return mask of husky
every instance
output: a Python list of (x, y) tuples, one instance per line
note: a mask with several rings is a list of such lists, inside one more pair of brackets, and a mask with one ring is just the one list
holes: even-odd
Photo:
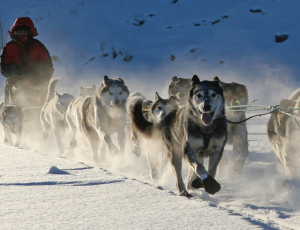
[(84, 96), (89, 96), (93, 95), (93, 94), (96, 90), (96, 85), (94, 84), (93, 83), (92, 87), (85, 87), (81, 86), (80, 89), (79, 97)]
[(49, 83), (47, 96), (44, 104), (41, 110), (40, 119), (43, 131), (43, 140), (48, 139), (48, 130), (53, 129), (59, 153), (59, 154), (63, 154), (63, 148), (61, 140), (61, 133), (63, 133), (67, 125), (65, 117), (66, 117), (66, 111), (69, 104), (74, 98), (74, 96), (68, 93), (64, 93), (60, 94), (55, 91), (55, 87), (57, 83), (60, 78), (54, 78)]
[(177, 78), (175, 75), (171, 80), (168, 92), (169, 96), (175, 96), (177, 102), (180, 107), (186, 105), (188, 101), (188, 91), (189, 93), (191, 79), (181, 78)]
[[(148, 101), (145, 97), (141, 97), (142, 101), (143, 99), (142, 105), (143, 115), (146, 120), (153, 123), (158, 123), (164, 119), (171, 111), (179, 109), (174, 96), (169, 97), (171, 98), (165, 99), (161, 98), (159, 94), (156, 91), (154, 101)], [(163, 143), (155, 141), (155, 144), (150, 141), (146, 141), (145, 145), (146, 145), (148, 165), (149, 165), (151, 178), (156, 181), (161, 171), (163, 170), (167, 163), (168, 159), (166, 155), (166, 150)], [(141, 151), (139, 138), (135, 129), (132, 129), (134, 145), (139, 151)], [(131, 108), (127, 108), (128, 113), (133, 106), (129, 107)], [(159, 162), (161, 162), (161, 166), (159, 169)], [(131, 106), (133, 103), (131, 99)], [(139, 99), (136, 96), (135, 99)], [(155, 148), (152, 147), (155, 146)]]
[[(194, 75), (191, 82), (191, 87), (188, 93), (188, 104), (177, 110), (171, 112), (161, 121), (157, 123), (148, 122), (142, 115), (141, 101), (138, 101), (132, 109), (131, 114), (134, 128), (144, 137), (150, 139), (163, 140), (168, 151), (169, 158), (175, 174), (177, 187), (180, 195), (190, 197), (188, 190), (195, 188), (199, 188), (204, 187), (205, 191), (213, 195), (221, 189), (221, 185), (214, 179), (217, 167), (222, 156), (225, 144), (227, 140), (227, 125), (225, 117), (223, 89), (220, 86), (218, 81), (200, 81), (197, 75)], [(189, 174), (186, 188), (181, 174), (183, 158), (189, 166)], [(204, 168), (203, 161), (205, 157), (209, 157), (209, 162), (208, 171)]]
[[(13, 104), (6, 104), (2, 101), (0, 104), (0, 120), (5, 132), (4, 143), (12, 146), (19, 147), (21, 140), (23, 125), (22, 126), (23, 120), (23, 113), (21, 107), (17, 105)], [(16, 136), (15, 144), (13, 143), (12, 134), (15, 134)]]
[[(227, 144), (233, 145), (233, 169), (236, 173), (241, 174), (243, 170), (245, 161), (249, 154), (248, 147), (248, 134), (247, 130), (246, 121), (238, 124), (228, 124), (228, 137)], [(248, 92), (246, 86), (242, 84), (234, 82), (228, 83), (222, 82), (217, 76), (213, 79), (218, 82), (223, 89), (223, 93), (225, 98), (225, 107), (229, 106), (248, 105)], [(246, 119), (245, 111), (236, 111), (226, 110), (226, 118), (231, 121), (235, 122), (239, 122)], [(224, 154), (224, 158), (222, 158), (221, 165), (227, 164), (227, 160), (228, 161)], [(245, 107), (241, 108), (236, 107), (235, 110), (247, 109)]]
[[(287, 179), (299, 179), (297, 175), (297, 164), (300, 160), (298, 152), (300, 147), (299, 140), (300, 131), (298, 119), (300, 119), (300, 114), (299, 110), (291, 110), (291, 111), (285, 110), (284, 113), (277, 111), (271, 114), (268, 124), (267, 129), (268, 133), (268, 137), (272, 145), (274, 151), (283, 167), (284, 167), (285, 173)], [(300, 107), (300, 88), (293, 92), (288, 99), (285, 99), (280, 102), (280, 108), (292, 109)], [(290, 116), (292, 111), (293, 116)]]
[[(123, 154), (125, 150), (126, 134), (125, 130), (126, 122), (126, 111), (125, 104), (129, 95), (129, 91), (122, 78), (114, 79), (110, 79), (105, 75), (101, 85), (92, 96), (85, 99), (82, 106), (82, 128), (88, 139), (93, 155), (94, 162), (100, 162), (97, 152), (98, 152), (98, 144), (102, 142), (101, 151), (101, 160), (105, 161), (105, 151), (107, 146), (111, 155), (115, 156), (119, 154), (119, 150)], [(113, 144), (111, 136), (114, 132), (118, 134), (118, 143), (119, 149)]]
[[(131, 111), (134, 105), (137, 101), (142, 100), (143, 115), (148, 121), (149, 115), (149, 109), (152, 103), (154, 103), (150, 100), (147, 100), (147, 98), (139, 92), (135, 92), (131, 94), (130, 94), (126, 102), (126, 109), (127, 115), (130, 115), (130, 111)], [(131, 138), (133, 142), (133, 146), (132, 153), (136, 155), (138, 157), (140, 157), (141, 153), (140, 141), (135, 130), (134, 130), (132, 125), (130, 125), (130, 129), (131, 130), (127, 129), (127, 134), (131, 133)], [(127, 123), (131, 123), (130, 118), (128, 118), (127, 121)], [(129, 127), (128, 125), (125, 127)]]
[(81, 122), (82, 120), (82, 109), (83, 103), (87, 97), (91, 97), (94, 93), (96, 90), (96, 86), (94, 83), (92, 87), (80, 87), (80, 93), (78, 98), (71, 101), (67, 109), (66, 114), (66, 120), (68, 124), (70, 132), (70, 147), (74, 149), (77, 145), (77, 143), (76, 136), (78, 130), (82, 140), (83, 140), (83, 134)]

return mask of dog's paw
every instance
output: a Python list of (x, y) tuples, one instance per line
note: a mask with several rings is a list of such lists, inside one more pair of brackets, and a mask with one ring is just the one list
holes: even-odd
[(134, 145), (133, 148), (132, 153), (136, 155), (136, 157), (140, 157), (141, 153), (141, 149), (138, 145)]
[(110, 154), (113, 156), (117, 156), (119, 154), (119, 150), (118, 149), (114, 144), (111, 144), (108, 146)]
[(188, 198), (191, 198), (193, 196), (190, 194), (186, 191), (185, 191), (181, 193), (180, 196), (184, 196)]
[(212, 195), (213, 195), (221, 189), (221, 186), (211, 175), (207, 175), (209, 176), (205, 179), (203, 181), (204, 188), (206, 192)]
[(233, 167), (233, 169), (236, 173), (241, 174), (243, 171), (244, 165), (244, 161), (239, 159), (238, 159), (234, 162)]
[(204, 188), (204, 185), (202, 180), (200, 180), (202, 179), (198, 177), (192, 182), (191, 186), (196, 189)]

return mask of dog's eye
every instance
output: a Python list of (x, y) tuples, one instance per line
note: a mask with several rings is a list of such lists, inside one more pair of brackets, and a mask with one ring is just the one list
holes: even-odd
[(200, 98), (203, 96), (201, 94), (197, 94), (197, 97)]
[(158, 105), (157, 110), (161, 110), (162, 108), (163, 107), (159, 106)]
[(118, 93), (121, 95), (122, 93), (123, 92)]
[(216, 93), (214, 93), (213, 92), (212, 97), (215, 97), (216, 95)]
[(111, 95), (113, 95), (113, 93), (111, 92), (108, 93)]
[(59, 103), (62, 105), (64, 105), (64, 103)]

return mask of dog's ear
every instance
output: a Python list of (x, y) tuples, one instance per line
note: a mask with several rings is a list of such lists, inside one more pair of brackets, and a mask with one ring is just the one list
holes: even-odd
[(83, 90), (83, 86), (81, 86), (80, 89), (81, 92)]
[(105, 75), (103, 80), (104, 84), (104, 85), (108, 84), (109, 79), (110, 80), (107, 75)]
[(155, 100), (160, 100), (161, 98), (157, 92), (155, 94)]
[(117, 78), (118, 80), (124, 83), (124, 80), (121, 78)]
[(195, 75), (192, 77), (191, 86), (197, 85), (195, 84), (200, 84), (200, 80), (197, 75)]
[(171, 80), (171, 82), (176, 81), (177, 81), (177, 76), (174, 76)]
[(96, 89), (96, 85), (94, 83), (92, 86), (93, 91), (97, 90)]
[(217, 81), (220, 82), (220, 80), (216, 75), (213, 79), (213, 81)]
[(55, 96), (58, 97), (59, 95), (55, 89)]

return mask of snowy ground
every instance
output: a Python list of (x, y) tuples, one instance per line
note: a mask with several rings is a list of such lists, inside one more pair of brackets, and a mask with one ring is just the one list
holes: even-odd
[[(128, 151), (125, 155), (112, 158), (107, 154), (107, 164), (97, 165), (92, 164), (91, 151), (82, 146), (75, 151), (68, 149), (63, 158), (58, 156), (54, 143), (53, 136), (48, 141), (41, 143), (40, 136), (33, 137), (32, 135), (25, 137), (24, 142), (34, 139), (38, 144), (33, 147), (23, 145), (26, 149), (0, 145), (0, 157), (2, 163), (0, 177), (0, 192), (2, 200), (0, 207), (1, 215), (0, 219), (5, 229), (158, 229), (288, 229), (300, 229), (299, 188), (299, 183), (290, 184), (288, 189), (282, 188), (283, 174), (281, 167), (277, 167), (277, 161), (266, 135), (266, 124), (268, 117), (255, 118), (248, 124), (250, 151), (242, 177), (236, 174), (228, 169), (226, 174), (217, 177), (222, 186), (221, 191), (212, 196), (201, 190), (192, 193), (194, 197), (190, 199), (178, 196), (173, 173), (169, 165), (159, 181), (151, 181), (145, 154), (138, 159)], [(230, 145), (226, 149), (226, 155), (230, 158)], [(67, 149), (68, 138), (66, 134), (64, 144)], [(183, 171), (186, 176), (186, 166)]]
[[(200, 1), (196, 0), (178, 1), (174, 4), (171, 0), (152, 1), (118, 0), (89, 1), (85, 0), (22, 1), (17, 0), (0, 0), (0, 27), (9, 30), (17, 17), (27, 16), (32, 18), (40, 35), (36, 38), (43, 42), (53, 58), (55, 71), (53, 77), (62, 76), (56, 87), (58, 92), (68, 92), (77, 96), (80, 86), (100, 85), (105, 74), (112, 78), (122, 77), (131, 92), (140, 91), (152, 100), (156, 91), (163, 97), (167, 97), (167, 86), (173, 76), (189, 78), (195, 73), (203, 80), (211, 80), (215, 75), (225, 82), (235, 81), (248, 87), (250, 101), (258, 99), (257, 104), (276, 105), (281, 99), (286, 98), (299, 86), (299, 66), (300, 52), (298, 42), (300, 38), (299, 21), (299, 1), (253, 0)], [(128, 149), (126, 154), (113, 159), (108, 156), (107, 163), (102, 165), (93, 165), (90, 150), (81, 145), (75, 151), (67, 150), (64, 158), (58, 157), (53, 136), (43, 143), (40, 133), (25, 131), (22, 148), (9, 147), (2, 144), (3, 132), (0, 127), (0, 154), (1, 162), (0, 179), (1, 209), (0, 220), (4, 229), (203, 229), (300, 229), (300, 182), (292, 182), (285, 188), (281, 187), (284, 176), (282, 168), (277, 166), (277, 160), (266, 135), (267, 117), (253, 118), (247, 123), (250, 154), (247, 159), (243, 174), (238, 176), (228, 168), (227, 173), (216, 176), (223, 188), (213, 197), (200, 190), (193, 193), (194, 198), (188, 199), (178, 196), (173, 173), (169, 165), (160, 181), (151, 181), (145, 154), (138, 158), (132, 155)], [(275, 35), (290, 35), (283, 43), (275, 43)], [(1, 89), (0, 98), (3, 100), (4, 78), (0, 78)], [(232, 148), (227, 145), (225, 154), (230, 158)], [(64, 146), (68, 147), (68, 136), (66, 131)], [(53, 166), (61, 170), (56, 173), (49, 169)]]

